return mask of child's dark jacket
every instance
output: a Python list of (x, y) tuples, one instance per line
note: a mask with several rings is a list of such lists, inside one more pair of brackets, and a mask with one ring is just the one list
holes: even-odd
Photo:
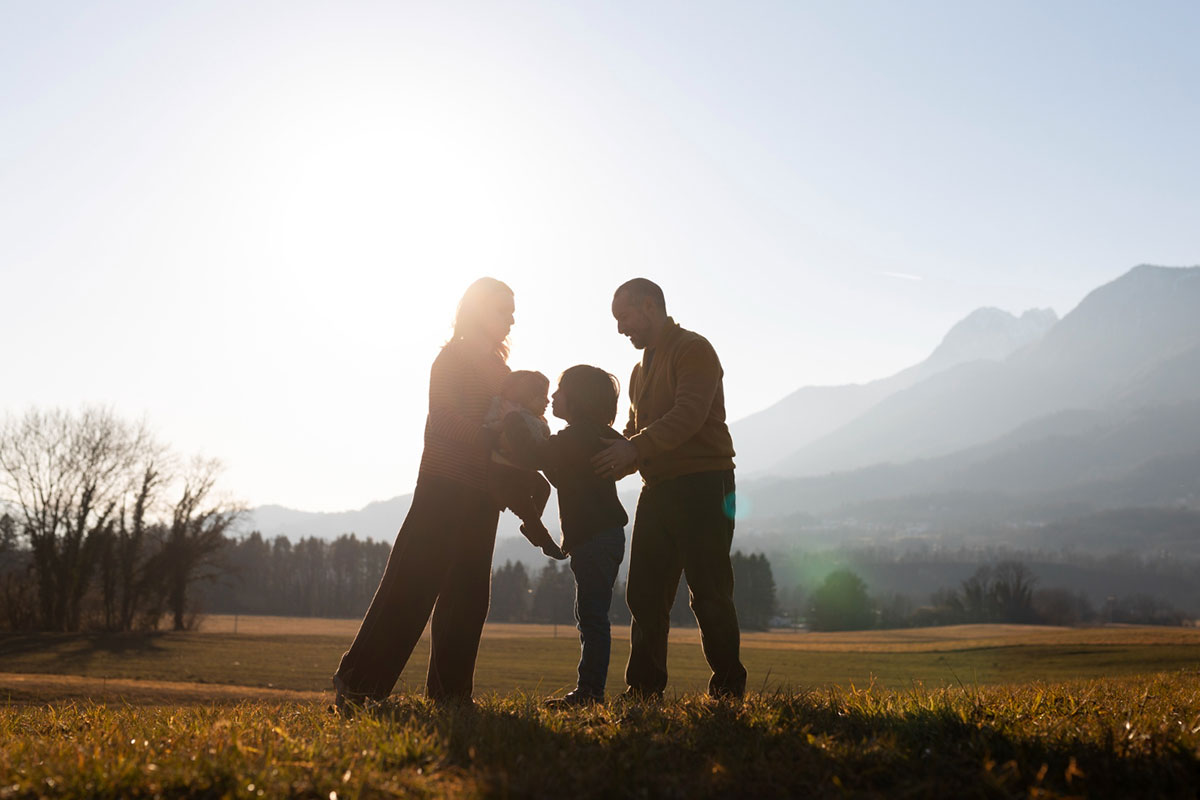
[(621, 439), (621, 435), (608, 426), (584, 423), (571, 425), (541, 443), (535, 440), (517, 413), (506, 417), (504, 429), (517, 464), (533, 469), (540, 469), (557, 489), (564, 551), (569, 552), (599, 532), (626, 525), (629, 519), (618, 499), (614, 480), (595, 475), (590, 458), (614, 439)]

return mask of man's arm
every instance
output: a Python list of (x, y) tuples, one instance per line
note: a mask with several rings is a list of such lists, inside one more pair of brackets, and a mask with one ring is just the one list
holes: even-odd
[(622, 435), (628, 438), (636, 433), (637, 431), (635, 419), (635, 411), (631, 402), (628, 415), (627, 423), (622, 432)]
[(591, 459), (595, 474), (604, 477), (609, 477), (617, 480), (633, 473), (639, 468), (637, 449), (627, 441), (629, 437), (637, 433), (635, 407), (638, 377), (641, 367), (640, 363), (634, 365), (628, 385), (630, 403), (627, 422), (623, 432), (624, 439), (619, 439), (596, 453)]
[(674, 449), (697, 433), (708, 417), (722, 376), (722, 371), (715, 351), (707, 341), (701, 339), (687, 345), (679, 352), (674, 404), (670, 410), (643, 430), (630, 437), (639, 457), (643, 461), (657, 454)]
[(617, 480), (631, 474), (637, 470), (639, 461), (637, 449), (628, 439), (618, 439), (597, 453), (590, 459), (596, 475)]
[(636, 363), (632, 370), (628, 385), (629, 405), (629, 411), (626, 425), (621, 434), (627, 439), (637, 433), (635, 411), (635, 405), (636, 399), (635, 394), (637, 385), (637, 381), (641, 365)]

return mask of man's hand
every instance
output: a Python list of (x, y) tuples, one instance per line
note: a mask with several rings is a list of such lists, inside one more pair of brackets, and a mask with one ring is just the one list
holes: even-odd
[(620, 439), (615, 441), (592, 457), (591, 461), (596, 475), (616, 480), (637, 471), (638, 452), (636, 446), (628, 440)]

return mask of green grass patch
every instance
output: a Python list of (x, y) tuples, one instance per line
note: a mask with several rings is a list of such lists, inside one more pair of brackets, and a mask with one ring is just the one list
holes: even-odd
[(612, 703), (605, 707), (575, 712), (546, 712), (531, 695), (484, 696), (475, 709), (442, 709), (414, 696), (400, 697), (374, 715), (344, 721), (315, 704), (253, 702), (235, 706), (109, 707), (79, 702), (55, 708), (0, 708), (0, 798), (66, 797), (353, 797), (424, 796), (503, 797), (867, 797), (874, 796), (1015, 797), (1193, 797), (1200, 782), (1200, 696), (1196, 672), (1119, 679), (975, 688), (889, 690), (880, 688), (752, 695), (742, 704), (723, 704), (692, 696), (655, 705)]

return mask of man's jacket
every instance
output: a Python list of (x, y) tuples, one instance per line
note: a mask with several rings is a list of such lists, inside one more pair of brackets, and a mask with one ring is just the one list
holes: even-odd
[(734, 469), (734, 449), (725, 418), (722, 378), (723, 371), (714, 348), (703, 336), (681, 328), (669, 316), (660, 343), (645, 351), (642, 362), (634, 367), (629, 383), (630, 415), (624, 433), (638, 449), (639, 468), (646, 485), (697, 472)]

